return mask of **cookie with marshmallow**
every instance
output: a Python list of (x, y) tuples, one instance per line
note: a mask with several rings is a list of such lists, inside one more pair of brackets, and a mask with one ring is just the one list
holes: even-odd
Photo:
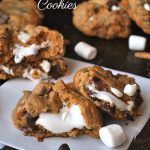
[(41, 80), (47, 78), (45, 79), (52, 77), (57, 78), (61, 76), (66, 75), (70, 72), (69, 71), (66, 64), (62, 58), (65, 52), (64, 45), (64, 41), (63, 37), (59, 32), (52, 30), (48, 29), (47, 27), (30, 25), (25, 25), (27, 26), (13, 28), (9, 27), (10, 28), (2, 28), (0, 32), (0, 46), (1, 44), (0, 51), (0, 79), (5, 80), (19, 77), (20, 78), (27, 78), (31, 80)]
[(135, 22), (145, 33), (150, 34), (150, 1), (148, 0), (122, 0), (123, 5), (125, 10), (126, 10), (133, 21), (135, 21)]
[(82, 96), (74, 90), (71, 85), (67, 85), (62, 81), (58, 81), (57, 83), (47, 82), (43, 82), (37, 85), (33, 91), (24, 91), (24, 95), (21, 98), (17, 105), (12, 114), (12, 120), (14, 124), (19, 130), (23, 131), (26, 135), (35, 137), (39, 140), (43, 140), (44, 138), (53, 137), (77, 137), (75, 136), (86, 134), (95, 138), (99, 138), (99, 129), (102, 127), (103, 123), (101, 115), (97, 107), (90, 101)]
[(76, 9), (73, 10), (73, 23), (76, 28), (86, 35), (89, 36), (93, 37), (94, 36), (105, 39), (125, 38), (126, 38), (130, 35), (131, 31), (131, 20), (126, 12), (123, 8), (122, 4), (122, 0), (121, 1), (115, 0), (88, 0), (90, 1), (86, 1), (79, 4)]
[(75, 75), (73, 81), (75, 87), (78, 91), (81, 94), (92, 101), (94, 103), (102, 110), (106, 112), (113, 117), (117, 119), (122, 119), (133, 120), (137, 113), (139, 108), (143, 101), (143, 100), (140, 93), (140, 88), (138, 84), (136, 83), (135, 79), (126, 75), (119, 74), (115, 75), (113, 75), (111, 71), (107, 70), (105, 70), (102, 68), (98, 66), (94, 66), (90, 67), (86, 67), (78, 71)]

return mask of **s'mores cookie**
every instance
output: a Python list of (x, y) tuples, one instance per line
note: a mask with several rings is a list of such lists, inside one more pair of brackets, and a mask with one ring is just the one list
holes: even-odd
[(150, 0), (123, 0), (123, 4), (126, 10), (133, 21), (135, 21), (135, 22), (138, 26), (142, 28), (142, 29), (145, 33), (150, 34)]
[(22, 26), (26, 25), (31, 24), (37, 25), (40, 24), (43, 17), (42, 14), (38, 11), (37, 6), (35, 0), (1, 0), (0, 3), (0, 27), (5, 26)]
[(41, 74), (45, 74), (40, 76), (50, 76), (50, 72), (54, 73), (56, 78), (57, 77), (61, 75), (64, 75), (68, 73), (68, 70), (64, 61), (62, 58), (65, 52), (64, 43), (64, 39), (62, 35), (58, 32), (54, 30), (51, 30), (45, 27), (40, 26), (28, 25), (24, 27), (13, 28), (9, 28), (5, 27), (0, 30), (0, 79), (5, 79), (19, 77), (26, 77), (28, 76), (23, 74), (31, 74), (35, 71), (37, 75), (36, 80), (40, 73)]
[(91, 0), (82, 3), (78, 5), (76, 9), (73, 12), (73, 23), (77, 29), (78, 29), (86, 35), (89, 36), (96, 36), (100, 38), (108, 39), (121, 38), (125, 38), (129, 36), (131, 31), (130, 27), (131, 23), (131, 21), (128, 15), (124, 9), (123, 9), (121, 1), (120, 2), (116, 0)]
[(139, 106), (142, 104), (143, 100), (140, 94), (140, 89), (139, 85), (135, 82), (135, 79), (126, 75), (119, 74), (115, 75), (113, 75), (111, 71), (107, 71), (98, 66), (92, 66), (94, 67), (90, 67), (84, 68), (80, 70), (75, 74), (73, 82), (74, 82), (74, 85), (79, 92), (84, 96), (89, 99), (97, 105), (98, 107), (112, 116), (118, 119), (125, 119), (132, 120), (135, 115), (139, 113), (138, 110)]
[(47, 82), (43, 82), (37, 85), (33, 91), (24, 91), (24, 94), (18, 103), (12, 114), (12, 120), (14, 124), (19, 130), (23, 131), (25, 135), (32, 136), (36, 137), (41, 142), (44, 138), (53, 137), (75, 137), (79, 135), (86, 134), (91, 136), (95, 138), (99, 138), (99, 130), (102, 126), (102, 119), (99, 111), (93, 103), (82, 96), (76, 92), (68, 86), (62, 81), (58, 81), (57, 83)]

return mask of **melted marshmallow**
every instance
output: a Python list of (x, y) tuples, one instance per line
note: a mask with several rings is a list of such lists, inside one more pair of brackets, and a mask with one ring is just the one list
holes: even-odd
[(130, 103), (128, 104), (124, 103), (121, 99), (119, 99), (112, 94), (108, 92), (104, 91), (98, 91), (96, 88), (94, 83), (91, 83), (93, 84), (87, 86), (89, 90), (93, 92), (94, 94), (91, 96), (97, 98), (101, 100), (106, 101), (110, 103), (110, 105), (115, 105), (118, 109), (122, 111), (127, 111), (125, 110), (131, 111), (133, 107), (129, 105), (131, 104)]
[[(24, 72), (23, 77), (26, 78), (30, 79), (32, 81), (39, 82), (43, 79), (49, 78), (48, 77), (48, 75), (47, 74), (43, 72), (38, 69), (31, 69), (30, 72), (27, 68)], [(36, 72), (38, 74), (39, 78), (34, 78), (33, 74)]]
[(128, 96), (132, 96), (136, 93), (137, 89), (137, 85), (136, 84), (130, 85), (132, 84), (127, 84), (124, 89), (124, 93), (128, 95)]
[(118, 97), (120, 98), (124, 95), (120, 92), (122, 91), (117, 90), (119, 89), (113, 88), (111, 86), (111, 92), (117, 96)]
[(14, 70), (10, 69), (4, 65), (1, 65), (0, 68), (7, 74), (9, 74), (14, 75), (13, 71)]
[(45, 48), (49, 47), (49, 43), (48, 42), (44, 42), (39, 45), (33, 44), (27, 47), (22, 46), (18, 44), (16, 44), (14, 50), (13, 48), (13, 53), (15, 56), (14, 60), (16, 64), (17, 63), (20, 63), (24, 57), (30, 56), (33, 55), (37, 55), (39, 50)]
[(25, 43), (29, 40), (30, 36), (30, 35), (22, 31), (22, 33), (21, 31), (18, 35), (18, 39), (24, 43)]
[(150, 11), (150, 4), (149, 3), (145, 3), (144, 6), (145, 10)]
[(44, 59), (40, 65), (45, 72), (48, 73), (50, 71), (51, 67), (51, 65), (49, 61), (45, 60)]
[(73, 129), (76, 128), (81, 129), (86, 126), (86, 124), (83, 117), (81, 113), (81, 111), (78, 105), (73, 105), (73, 106), (69, 108), (67, 107), (63, 107), (58, 114), (46, 113), (41, 113), (39, 116), (38, 120), (36, 122), (37, 125), (40, 125), (49, 131), (53, 132), (54, 133), (60, 133), (69, 132)]

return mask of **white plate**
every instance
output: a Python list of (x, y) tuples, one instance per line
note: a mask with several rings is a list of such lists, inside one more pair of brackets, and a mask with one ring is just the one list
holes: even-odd
[[(83, 136), (75, 138), (50, 138), (43, 141), (45, 142), (37, 142), (37, 140), (33, 137), (29, 137), (23, 136), (22, 132), (16, 129), (13, 125), (11, 119), (11, 113), (20, 97), (22, 96), (22, 91), (27, 89), (31, 91), (34, 87), (35, 85), (36, 84), (28, 80), (18, 79), (14, 79), (16, 80), (10, 80), (4, 84), (0, 87), (0, 143), (19, 149), (30, 150), (57, 150), (60, 145), (64, 143), (66, 143), (70, 146), (71, 150), (107, 150), (108, 148), (104, 146), (102, 142), (98, 139), (94, 139), (87, 136)], [(141, 108), (143, 112), (143, 116), (139, 117), (138, 116), (134, 122), (130, 121), (128, 121), (128, 125), (126, 125), (127, 121), (122, 121), (111, 120), (111, 119), (107, 121), (107, 124), (119, 123), (123, 127), (128, 139), (126, 143), (124, 145), (117, 148), (122, 150), (127, 149), (132, 141), (132, 140), (141, 130), (144, 126), (148, 119), (150, 115), (150, 80), (145, 78), (134, 75), (128, 74), (131, 76), (135, 77), (135, 78), (137, 82), (141, 87), (142, 91), (142, 95), (145, 102), (143, 104)], [(68, 82), (72, 81), (72, 78), (75, 72), (79, 69), (93, 64), (91, 64), (86, 63), (69, 59), (65, 59), (68, 63), (71, 70), (72, 74), (68, 76), (61, 78), (65, 81)], [(119, 73), (123, 73), (121, 72), (112, 70), (114, 74)]]

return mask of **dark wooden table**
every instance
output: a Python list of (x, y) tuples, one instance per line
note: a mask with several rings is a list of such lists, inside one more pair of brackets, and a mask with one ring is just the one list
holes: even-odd
[[(146, 60), (138, 59), (134, 57), (134, 52), (129, 50), (128, 47), (128, 39), (121, 39), (111, 40), (109, 41), (92, 37), (87, 37), (80, 32), (76, 29), (74, 27), (72, 24), (72, 15), (71, 10), (47, 10), (43, 12), (45, 16), (45, 18), (43, 22), (43, 25), (47, 26), (53, 29), (55, 29), (61, 32), (64, 36), (64, 37), (70, 41), (70, 45), (68, 46), (67, 47), (66, 55), (64, 56), (71, 58), (83, 61), (86, 61), (75, 54), (74, 49), (75, 44), (80, 41), (84, 41), (98, 48), (98, 53), (97, 58), (93, 60), (88, 62), (118, 70), (124, 71), (139, 75), (145, 77), (150, 78), (150, 61)], [(141, 132), (133, 141), (130, 147), (129, 146), (129, 150), (150, 150), (150, 120), (149, 120)], [(140, 35), (147, 37), (148, 41), (146, 51), (150, 51), (150, 36), (143, 33), (141, 29), (139, 28), (133, 23), (132, 30), (133, 28), (133, 34)], [(13, 149), (9, 147), (5, 147), (4, 150), (13, 150)], [(0, 84), (4, 83), (1, 80)]]

